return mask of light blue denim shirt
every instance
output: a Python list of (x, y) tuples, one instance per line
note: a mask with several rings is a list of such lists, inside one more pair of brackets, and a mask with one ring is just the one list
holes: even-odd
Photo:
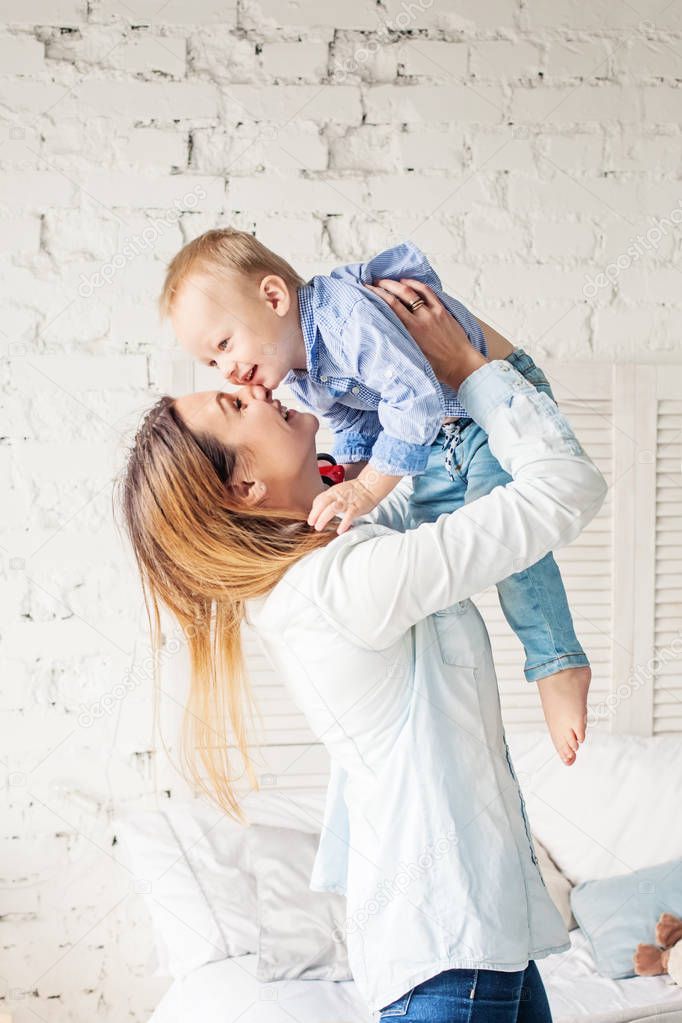
[(459, 391), (472, 416), (488, 432), (490, 448), (514, 480), (463, 508), (411, 529), (407, 515), (410, 479), (405, 479), (372, 514), (291, 566), (267, 596), (247, 601), (246, 613), (269, 659), (316, 736), (329, 752), (332, 768), (324, 822), (310, 887), (346, 893), (346, 941), (352, 974), (371, 1011), (377, 1011), (429, 978), (451, 967), (522, 971), (530, 961), (569, 948), (569, 935), (540, 873), (520, 787), (512, 766), (502, 720), (498, 688), (487, 629), (470, 597), (574, 539), (597, 512), (607, 491), (604, 478), (580, 446), (564, 416), (547, 395), (538, 391), (505, 360), (485, 363), (465, 380)]
[(459, 301), (443, 292), (440, 279), (422, 251), (410, 240), (382, 252), (367, 262), (338, 266), (328, 276), (316, 275), (298, 291), (298, 302), (307, 362), (306, 370), (291, 370), (283, 381), (304, 405), (325, 417), (336, 434), (331, 454), (342, 464), (369, 459), (376, 470), (389, 475), (413, 475), (425, 471), (431, 445), (445, 416), (462, 415), (466, 410), (453, 389), (441, 384), (416, 343), (389, 305), (362, 286), (384, 277), (396, 279), (407, 277), (427, 283), (464, 328), (473, 346), (487, 356), (485, 339), (478, 320)]

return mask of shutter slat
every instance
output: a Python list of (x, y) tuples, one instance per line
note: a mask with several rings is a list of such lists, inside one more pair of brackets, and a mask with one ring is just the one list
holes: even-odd
[[(593, 674), (588, 703), (593, 706), (603, 701), (611, 689), (612, 576), (613, 482), (611, 401), (587, 402), (571, 399), (561, 401), (560, 407), (569, 419), (579, 439), (606, 478), (609, 491), (600, 512), (581, 535), (569, 547), (559, 549), (555, 554), (567, 592), (577, 634), (589, 657)], [(500, 608), (495, 586), (475, 599), (490, 632), (501, 696), (504, 723), (514, 728), (546, 727), (536, 686), (526, 681), (523, 672), (524, 654), (520, 643), (506, 622)]]
[(654, 734), (682, 733), (682, 401), (662, 399), (658, 401), (656, 468), (656, 543), (654, 605), (654, 641), (655, 645), (653, 707), (654, 715)]

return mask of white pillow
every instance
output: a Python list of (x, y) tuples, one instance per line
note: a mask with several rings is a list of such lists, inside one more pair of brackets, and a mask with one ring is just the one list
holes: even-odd
[(257, 881), (259, 933), (257, 977), (262, 981), (299, 979), (340, 981), (352, 979), (347, 957), (345, 940), (346, 900), (340, 895), (309, 890), (309, 882), (319, 839), (319, 834), (307, 834), (295, 829), (254, 825), (249, 831), (252, 870)]
[(119, 833), (129, 853), (135, 891), (143, 895), (152, 919), (158, 963), (154, 975), (181, 977), (198, 966), (230, 956), (238, 956), (257, 950), (256, 895), (255, 880), (243, 867), (248, 829), (235, 823), (205, 803), (178, 803), (157, 811), (128, 812), (117, 819)]
[(572, 887), (570, 881), (561, 873), (545, 848), (538, 840), (537, 836), (533, 835), (534, 846), (536, 850), (539, 868), (551, 899), (559, 911), (568, 931), (578, 926), (572, 911), (570, 897)]
[(326, 789), (317, 787), (292, 790), (288, 792), (274, 788), (263, 788), (259, 791), (250, 792), (244, 799), (241, 804), (250, 824), (256, 824), (288, 828), (313, 833), (320, 833), (324, 816)]
[(602, 734), (591, 730), (578, 751), (576, 762), (570, 768), (562, 764), (547, 732), (516, 732), (507, 735), (515, 769), (523, 792), (533, 833), (544, 846), (561, 871), (573, 884), (624, 874), (682, 856), (682, 828), (679, 824), (680, 794), (682, 790), (682, 739), (669, 736), (647, 737)]
[[(251, 828), (238, 824), (205, 798), (182, 802), (170, 802), (160, 810), (142, 810), (119, 813), (116, 823), (134, 875), (134, 890), (143, 895), (151, 916), (155, 941), (157, 965), (153, 975), (181, 977), (197, 967), (227, 957), (255, 953), (258, 947), (258, 919), (256, 882), (248, 861), (247, 835)], [(241, 803), (250, 823), (283, 827), (319, 834), (324, 808), (324, 790), (302, 790), (292, 794), (269, 789), (249, 793)]]

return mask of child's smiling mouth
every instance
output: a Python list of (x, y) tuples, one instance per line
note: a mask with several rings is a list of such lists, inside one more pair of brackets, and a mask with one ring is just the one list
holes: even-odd
[(254, 364), (247, 373), (245, 373), (242, 377), (237, 379), (236, 383), (243, 385), (252, 382), (256, 371), (258, 367), (258, 364)]

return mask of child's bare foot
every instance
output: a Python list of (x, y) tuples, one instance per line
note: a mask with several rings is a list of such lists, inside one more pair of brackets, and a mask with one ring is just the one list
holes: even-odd
[(587, 723), (587, 696), (591, 679), (591, 669), (587, 667), (572, 667), (560, 671), (537, 681), (545, 718), (552, 740), (559, 755), (566, 765), (570, 766), (574, 763), (579, 743), (584, 742)]
[(656, 941), (658, 945), (664, 948), (669, 948), (676, 944), (682, 937), (682, 919), (670, 913), (664, 912), (660, 916), (656, 926), (655, 933)]
[(667, 951), (662, 951), (654, 945), (639, 943), (633, 957), (634, 970), (637, 975), (644, 976), (652, 976), (667, 973), (669, 954)]

